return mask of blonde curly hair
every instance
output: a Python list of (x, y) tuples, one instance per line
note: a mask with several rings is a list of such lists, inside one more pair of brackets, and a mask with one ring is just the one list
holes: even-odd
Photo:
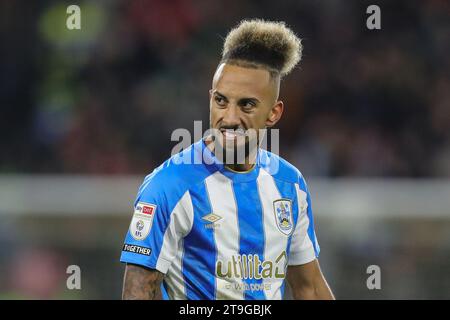
[(296, 36), (295, 33), (282, 22), (267, 21), (258, 19), (252, 20), (244, 20), (236, 27), (229, 32), (224, 43), (221, 62), (257, 68), (262, 67), (267, 69), (272, 73), (278, 74), (282, 77), (288, 74), (297, 64), (301, 60), (302, 52), (302, 48), (301, 39)]

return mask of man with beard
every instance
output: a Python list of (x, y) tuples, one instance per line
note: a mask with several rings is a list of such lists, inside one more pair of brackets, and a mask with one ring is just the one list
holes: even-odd
[(259, 147), (262, 139), (261, 129), (273, 127), (280, 120), (284, 107), (279, 97), (280, 79), (291, 71), (301, 58), (302, 42), (284, 23), (259, 20), (251, 20), (242, 22), (228, 34), (224, 44), (222, 58), (215, 72), (210, 93), (210, 127), (212, 134), (172, 157), (146, 177), (138, 192), (134, 213), (122, 252), (121, 261), (127, 264), (124, 280), (123, 299), (283, 299), (287, 280), (294, 299), (335, 299), (323, 276), (317, 259), (320, 249), (315, 235), (310, 196), (304, 178), (296, 168), (278, 156)]

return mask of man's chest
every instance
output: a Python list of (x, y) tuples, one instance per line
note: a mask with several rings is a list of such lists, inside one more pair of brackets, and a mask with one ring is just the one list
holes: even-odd
[(218, 255), (245, 254), (251, 255), (256, 254), (263, 256), (267, 255), (274, 256), (273, 251), (278, 251), (277, 257), (281, 252), (286, 251), (295, 226), (298, 215), (298, 205), (294, 186), (286, 186), (281, 193), (277, 188), (259, 184), (255, 182), (236, 185), (210, 182), (205, 184), (204, 189), (191, 191), (190, 195), (192, 200), (193, 218), (192, 228), (189, 235), (190, 239), (195, 238), (195, 245), (201, 244), (213, 246)]

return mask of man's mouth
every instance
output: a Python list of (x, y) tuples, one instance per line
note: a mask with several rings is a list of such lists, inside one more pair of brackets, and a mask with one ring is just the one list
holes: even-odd
[(222, 129), (220, 130), (226, 140), (234, 140), (240, 137), (245, 137), (246, 133), (244, 129), (238, 128), (240, 129)]

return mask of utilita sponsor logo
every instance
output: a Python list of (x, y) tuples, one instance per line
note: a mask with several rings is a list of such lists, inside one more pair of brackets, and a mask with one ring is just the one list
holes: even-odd
[(273, 261), (268, 260), (260, 261), (258, 254), (248, 255), (245, 254), (241, 255), (232, 255), (230, 260), (225, 261), (219, 260), (216, 263), (216, 276), (220, 278), (231, 278), (252, 279), (285, 278), (287, 263), (287, 256), (285, 250)]

